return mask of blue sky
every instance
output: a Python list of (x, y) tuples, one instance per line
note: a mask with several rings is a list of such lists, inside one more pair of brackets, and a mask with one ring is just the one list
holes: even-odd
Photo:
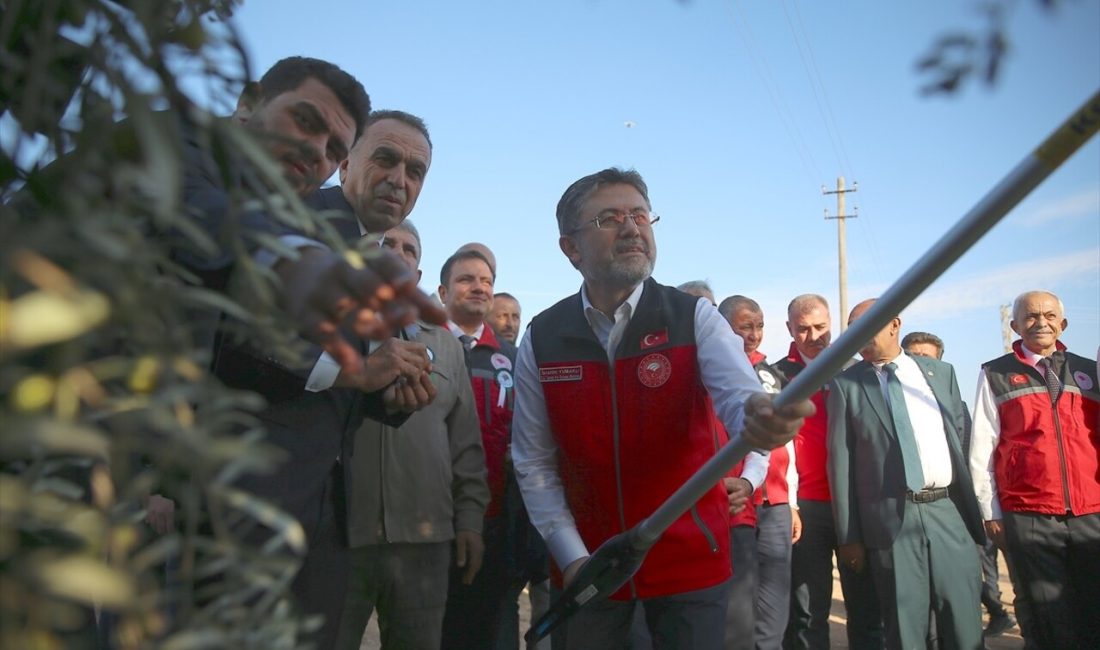
[[(333, 60), (364, 82), (376, 108), (398, 108), (423, 116), (432, 130), (435, 156), (413, 219), (424, 237), (423, 289), (435, 290), (442, 261), (462, 243), (481, 240), (495, 251), (499, 263), (497, 289), (517, 295), (528, 318), (579, 288), (580, 277), (558, 249), (554, 210), (561, 193), (575, 179), (608, 166), (634, 167), (645, 176), (658, 215), (656, 279), (667, 284), (707, 278), (720, 299), (737, 292), (757, 299), (765, 309), (766, 337), (762, 348), (773, 361), (784, 355), (790, 340), (783, 325), (786, 303), (798, 293), (819, 292), (831, 300), (835, 331), (838, 314), (836, 223), (822, 217), (836, 212), (835, 197), (820, 194), (841, 175), (860, 186), (846, 201), (860, 216), (848, 222), (848, 305), (881, 293), (1035, 146), (1100, 86), (1100, 2), (1061, 2), (1054, 12), (1041, 11), (1037, 0), (1005, 2), (1010, 51), (997, 86), (971, 85), (952, 97), (922, 97), (915, 63), (944, 32), (984, 26), (976, 1), (833, 2), (694, 0), (637, 0), (314, 2), (251, 0), (235, 16), (257, 72), (285, 56), (300, 54)], [(999, 307), (1025, 289), (1048, 288), (1063, 297), (1070, 325), (1062, 340), (1074, 351), (1093, 358), (1100, 343), (1100, 142), (1095, 137), (902, 314), (904, 331), (929, 330), (943, 337), (966, 399), (972, 398), (979, 364), (1002, 353)]]

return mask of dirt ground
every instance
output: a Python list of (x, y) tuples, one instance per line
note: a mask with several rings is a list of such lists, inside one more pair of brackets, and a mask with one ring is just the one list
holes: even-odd
[[(840, 588), (838, 575), (834, 567), (834, 596), (830, 618), (830, 628), (831, 650), (843, 650), (848, 648), (845, 635), (846, 614), (843, 602), (840, 598)], [(1017, 650), (1023, 648), (1023, 642), (1018, 627), (1013, 627), (1007, 632), (995, 638), (985, 640), (988, 650)], [(1014, 614), (1012, 604), (1013, 592), (1004, 563), (1003, 555), (1000, 555), (1000, 586), (1002, 598), (1010, 612)], [(376, 617), (372, 619), (364, 636), (360, 650), (381, 650)], [(520, 635), (526, 632), (530, 625), (530, 604), (525, 591), (520, 600)], [(983, 627), (989, 621), (983, 609)]]

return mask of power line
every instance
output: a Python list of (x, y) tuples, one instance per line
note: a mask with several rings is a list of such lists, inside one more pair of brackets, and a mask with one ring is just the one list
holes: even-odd
[(740, 36), (738, 40), (742, 43), (757, 74), (761, 79), (777, 115), (807, 172), (817, 178), (821, 177), (811, 152), (797, 125), (797, 121), (784, 102), (778, 86), (775, 82), (763, 53), (757, 54), (757, 48), (747, 19), (743, 14), (737, 0), (732, 0), (728, 7), (736, 30)]

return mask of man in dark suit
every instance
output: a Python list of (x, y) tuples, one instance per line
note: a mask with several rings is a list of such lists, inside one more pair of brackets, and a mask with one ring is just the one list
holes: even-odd
[[(255, 205), (254, 197), (273, 191), (242, 157), (224, 159), (213, 132), (225, 138), (223, 126), (208, 132), (185, 120), (180, 128), (184, 141), (183, 199), (197, 229), (173, 229), (164, 234), (175, 259), (211, 289), (225, 290), (234, 271), (236, 251), (241, 247), (255, 250), (257, 233), (280, 237), (285, 247), (297, 250), (297, 256), (279, 256), (260, 250), (256, 259), (270, 265), (281, 280), (276, 297), (295, 326), (329, 352), (351, 372), (361, 371), (361, 358), (352, 342), (341, 331), (341, 323), (352, 322), (359, 335), (377, 335), (396, 325), (411, 323), (419, 310), (428, 320), (438, 321), (443, 317), (427, 296), (417, 290), (415, 279), (400, 260), (388, 255), (372, 256), (363, 265), (351, 266), (344, 256), (301, 234)], [(257, 82), (247, 84), (231, 119), (256, 135), (282, 170), (284, 179), (300, 197), (310, 195), (337, 169), (366, 127), (370, 101), (361, 84), (332, 63), (304, 57), (289, 57), (278, 62)], [(200, 336), (209, 337), (210, 323), (199, 324)]]
[(401, 223), (412, 212), (431, 163), (432, 145), (427, 127), (421, 118), (403, 111), (393, 110), (376, 110), (369, 115), (363, 135), (339, 167), (340, 186), (324, 188), (307, 199), (307, 204), (317, 209), (336, 210), (356, 217), (359, 223), (357, 236), (371, 233), (380, 235)]
[[(984, 530), (960, 438), (965, 428), (965, 411), (952, 366), (937, 360), (903, 354), (899, 341), (901, 319), (896, 317), (861, 350), (863, 360), (833, 379), (828, 396), (828, 474), (832, 492), (840, 561), (857, 572), (869, 569), (881, 599), (888, 648), (925, 648), (931, 611), (942, 647), (972, 650), (983, 647), (979, 600), (980, 570), (975, 545), (984, 543)], [(853, 308), (849, 324), (864, 314), (876, 301), (868, 299)]]
[[(436, 392), (428, 376), (431, 365), (425, 345), (391, 338), (377, 345), (351, 336), (347, 339), (362, 360), (355, 372), (347, 372), (347, 365), (316, 348), (305, 357), (315, 364), (304, 369), (284, 367), (247, 345), (230, 342), (219, 345), (214, 370), (225, 383), (262, 394), (269, 405), (258, 414), (270, 444), (285, 452), (286, 460), (273, 473), (245, 475), (236, 485), (270, 501), (293, 516), (304, 528), (308, 550), (291, 589), (306, 612), (324, 615), (324, 624), (312, 640), (321, 648), (332, 647), (338, 629), (350, 567), (345, 536), (345, 485), (352, 479), (344, 470), (351, 453), (351, 435), (367, 415), (393, 427), (401, 424), (409, 412), (429, 403)], [(377, 196), (378, 209), (398, 224), (413, 208), (428, 163), (422, 161), (416, 172), (416, 192), (409, 190), (405, 182), (406, 165), (383, 119), (365, 120), (362, 134), (339, 164), (342, 179), (369, 177), (382, 166), (388, 189)], [(338, 235), (351, 244), (367, 232), (359, 220), (339, 217), (330, 223)], [(388, 252), (370, 256), (368, 260), (392, 259), (408, 272), (404, 263)], [(312, 250), (317, 243), (299, 237), (300, 250)], [(379, 154), (379, 138), (390, 143)], [(335, 163), (322, 171), (327, 174), (336, 169)]]

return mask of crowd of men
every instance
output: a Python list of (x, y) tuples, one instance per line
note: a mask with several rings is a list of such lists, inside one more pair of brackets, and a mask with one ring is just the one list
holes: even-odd
[[(584, 280), (580, 290), (533, 318), (522, 334), (520, 304), (512, 295), (494, 292), (499, 268), (491, 251), (476, 242), (458, 247), (439, 271), (438, 305), (420, 292), (422, 240), (409, 218), (430, 169), (433, 145), (423, 119), (398, 110), (372, 111), (364, 87), (330, 63), (296, 57), (277, 62), (242, 98), (234, 119), (268, 137), (270, 151), (306, 204), (333, 215), (330, 224), (351, 245), (382, 245), (363, 265), (261, 214), (245, 214), (239, 222), (279, 238), (295, 255), (254, 254), (281, 276), (284, 311), (315, 347), (305, 368), (285, 368), (247, 343), (215, 335), (214, 371), (228, 384), (257, 391), (268, 400), (260, 420), (289, 460), (273, 474), (244, 477), (240, 484), (295, 516), (307, 532), (308, 551), (291, 591), (302, 610), (324, 616), (312, 639), (319, 648), (358, 648), (367, 622), (377, 612), (383, 648), (518, 648), (516, 601), (527, 586), (536, 614), (580, 573), (596, 547), (647, 517), (732, 437), (743, 436), (754, 451), (666, 530), (631, 580), (608, 598), (582, 607), (553, 634), (552, 648), (827, 648), (835, 555), (848, 618), (850, 648), (983, 648), (980, 602), (990, 610), (989, 635), (1013, 625), (997, 594), (985, 595), (980, 558), (1004, 551), (1016, 588), (1016, 612), (1025, 638), (1034, 648), (1095, 648), (1100, 625), (1090, 606), (1100, 601), (1100, 440), (1096, 361), (1069, 353), (1057, 339), (1066, 326), (1062, 303), (1050, 292), (1028, 291), (1015, 300), (1013, 328), (1021, 337), (1011, 352), (984, 365), (972, 420), (938, 338), (923, 334), (900, 340), (901, 318), (892, 319), (849, 366), (807, 400), (778, 410), (770, 400), (830, 344), (830, 311), (821, 295), (800, 295), (788, 305), (789, 354), (772, 365), (760, 351), (764, 316), (758, 302), (739, 294), (718, 302), (703, 282), (669, 288), (652, 279), (657, 244), (647, 185), (638, 173), (611, 168), (584, 177), (566, 188), (556, 209), (559, 248)], [(214, 240), (225, 241), (228, 190), (201, 150), (194, 151), (184, 197)], [(233, 258), (181, 247), (178, 258), (220, 288), (231, 286)], [(160, 531), (169, 528), (170, 500), (150, 499), (149, 521)], [(853, 308), (849, 322), (864, 316), (874, 300)], [(338, 169), (340, 186), (318, 189)]]

